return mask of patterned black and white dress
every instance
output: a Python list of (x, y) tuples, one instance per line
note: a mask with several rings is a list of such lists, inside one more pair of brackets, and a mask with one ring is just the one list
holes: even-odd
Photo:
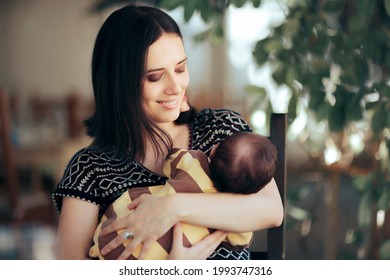
[[(84, 200), (99, 206), (99, 219), (110, 204), (129, 188), (141, 187), (165, 184), (166, 178), (152, 172), (137, 161), (132, 158), (126, 157), (115, 157), (113, 153), (104, 152), (92, 146), (79, 150), (72, 158), (66, 168), (63, 176), (52, 195), (53, 202), (56, 209), (60, 214), (61, 210), (63, 197), (72, 197)], [(237, 113), (233, 111), (224, 109), (205, 109), (200, 111), (191, 123), (189, 123), (190, 133), (190, 140), (189, 149), (204, 151), (209, 156), (214, 145), (224, 140), (227, 136), (244, 131), (251, 131), (248, 125), (242, 117)], [(226, 248), (219, 247), (208, 259), (249, 259), (249, 250), (237, 251), (231, 251)]]

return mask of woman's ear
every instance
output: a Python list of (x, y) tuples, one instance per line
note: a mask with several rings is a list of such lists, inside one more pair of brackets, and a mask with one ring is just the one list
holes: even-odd
[(186, 95), (184, 95), (182, 101), (181, 105), (180, 106), (180, 112), (185, 112), (190, 110), (190, 107), (188, 103), (188, 99)]

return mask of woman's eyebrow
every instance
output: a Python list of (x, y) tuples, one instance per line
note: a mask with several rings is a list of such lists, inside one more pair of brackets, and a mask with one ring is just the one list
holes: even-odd
[[(158, 71), (164, 70), (164, 68), (155, 68), (157, 69), (153, 69), (147, 70), (146, 74), (147, 73)], [(182, 64), (188, 60), (189, 59), (185, 58), (184, 59), (178, 62), (177, 65), (178, 65)]]

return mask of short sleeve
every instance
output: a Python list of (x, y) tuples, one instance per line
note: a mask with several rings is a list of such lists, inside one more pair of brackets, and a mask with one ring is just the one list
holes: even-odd
[(65, 170), (63, 176), (52, 195), (52, 199), (55, 207), (59, 214), (61, 211), (63, 197), (72, 197), (87, 201), (100, 206), (100, 199), (99, 188), (96, 180), (94, 164), (94, 156), (86, 149), (82, 149), (72, 157)]
[(222, 141), (229, 136), (242, 132), (251, 132), (251, 129), (243, 117), (238, 113), (234, 111), (226, 109), (203, 109), (198, 115), (192, 124), (191, 129), (191, 139), (190, 148), (192, 149), (204, 151), (209, 156), (210, 151), (214, 145)]

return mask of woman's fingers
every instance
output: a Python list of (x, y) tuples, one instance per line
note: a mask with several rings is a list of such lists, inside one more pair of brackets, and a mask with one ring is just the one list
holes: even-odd
[[(131, 241), (125, 248), (121, 254), (119, 255), (118, 259), (120, 260), (124, 260), (128, 258), (140, 244), (142, 244), (142, 238), (140, 238), (134, 237)], [(144, 245), (140, 245), (142, 246)]]
[(180, 223), (178, 223), (174, 225), (173, 230), (173, 235), (172, 250), (174, 250), (179, 247), (182, 247), (183, 245), (183, 234), (182, 227)]
[(204, 252), (206, 256), (207, 257), (212, 254), (222, 241), (226, 238), (227, 234), (228, 233), (218, 230), (208, 235), (205, 238), (193, 245), (194, 249), (198, 250), (200, 252)]
[(104, 236), (113, 232), (120, 231), (118, 230), (124, 229), (128, 227), (128, 222), (126, 219), (126, 217), (119, 219), (112, 222), (107, 225), (104, 224), (100, 233), (101, 236)]
[[(100, 235), (103, 236), (120, 231), (125, 230), (131, 232), (134, 237), (128, 246), (126, 242), (126, 248), (119, 257), (121, 259), (126, 259), (129, 255), (133, 253), (137, 246), (143, 244), (138, 258), (144, 258), (152, 245), (157, 239), (165, 234), (174, 223), (172, 220), (174, 220), (169, 214), (170, 212), (167, 206), (167, 201), (163, 197), (153, 196), (149, 194), (143, 194), (136, 199), (131, 203), (127, 207), (132, 213), (109, 224), (103, 226)], [(126, 241), (120, 234), (111, 240), (101, 249), (101, 253), (105, 255), (122, 245)], [(168, 214), (164, 214), (164, 211), (168, 211)]]
[(190, 260), (188, 259), (200, 260), (205, 259), (210, 256), (219, 245), (226, 237), (227, 233), (218, 230), (213, 233), (208, 235), (204, 238), (195, 244), (188, 248), (183, 245), (183, 234), (181, 225), (179, 223), (174, 226), (173, 233), (173, 239), (172, 248), (170, 253), (167, 259), (174, 260)]
[[(138, 243), (141, 243), (143, 238), (132, 230), (128, 228), (129, 221), (125, 217), (117, 220), (103, 227), (100, 233), (100, 236), (105, 236), (115, 232), (115, 237), (106, 244), (101, 250), (101, 255), (105, 255), (109, 253), (113, 250), (122, 245), (127, 239), (132, 238), (133, 241), (137, 235), (139, 240), (140, 239), (142, 240)], [(120, 234), (116, 234), (116, 233), (121, 232)], [(133, 243), (132, 241), (131, 244)]]
[(101, 249), (101, 253), (102, 255), (106, 255), (115, 249), (123, 244), (126, 240), (122, 235), (119, 235), (113, 239), (109, 242)]
[(130, 210), (134, 210), (140, 203), (141, 201), (139, 196), (138, 198), (135, 199), (126, 207)]
[(173, 230), (173, 238), (171, 251), (169, 255), (168, 254), (168, 259), (173, 260), (186, 259), (190, 259), (193, 257), (186, 255), (187, 247), (186, 249), (183, 245), (183, 235), (182, 228), (180, 223), (178, 223), (174, 225)]
[(144, 260), (152, 245), (154, 241), (149, 241), (151, 240), (147, 241), (146, 241), (142, 244), (141, 251), (138, 257), (138, 260)]

